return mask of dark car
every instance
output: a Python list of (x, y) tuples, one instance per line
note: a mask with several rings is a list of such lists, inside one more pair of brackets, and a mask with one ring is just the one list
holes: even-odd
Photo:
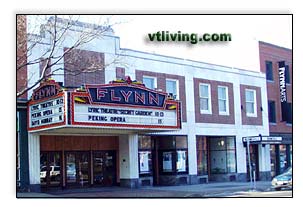
[(272, 188), (276, 190), (281, 190), (283, 188), (292, 188), (292, 167), (289, 167), (285, 172), (279, 175), (275, 176), (272, 180)]

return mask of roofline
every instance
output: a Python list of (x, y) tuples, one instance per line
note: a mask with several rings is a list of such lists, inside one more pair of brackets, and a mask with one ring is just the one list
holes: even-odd
[(259, 45), (261, 43), (262, 44), (269, 45), (267, 46), (275, 47), (280, 49), (287, 50), (292, 52), (292, 49), (280, 46), (270, 43), (262, 41), (259, 41)]

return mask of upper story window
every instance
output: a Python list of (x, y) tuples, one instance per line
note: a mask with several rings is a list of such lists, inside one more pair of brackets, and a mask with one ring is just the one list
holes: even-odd
[(245, 92), (245, 97), (246, 111), (246, 115), (252, 117), (257, 117), (256, 102), (256, 90), (248, 89), (246, 89)]
[(172, 96), (176, 99), (179, 99), (178, 82), (177, 80), (176, 80), (167, 79), (166, 82), (166, 92), (169, 94), (174, 95)]
[(206, 113), (210, 114), (212, 113), (211, 108), (211, 100), (210, 85), (208, 84), (200, 84), (199, 87), (200, 106), (200, 113)]
[(228, 93), (228, 87), (224, 86), (218, 86), (218, 98), (219, 114), (222, 115), (229, 115), (229, 110)]
[(270, 61), (266, 61), (266, 79), (272, 81), (274, 81), (273, 76), (273, 71), (272, 62)]
[(285, 82), (286, 84), (290, 84), (290, 78), (289, 65), (285, 65)]
[(154, 77), (143, 76), (143, 82), (147, 88), (154, 89), (158, 88), (157, 87), (157, 85), (156, 78)]
[(268, 113), (269, 123), (276, 123), (276, 112), (275, 105), (275, 101), (268, 101)]

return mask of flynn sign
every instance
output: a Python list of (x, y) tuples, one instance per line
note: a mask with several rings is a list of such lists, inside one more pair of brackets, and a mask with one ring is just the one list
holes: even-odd
[(115, 83), (99, 85), (85, 85), (85, 92), (73, 92), (71, 95), (71, 104), (72, 112), (71, 121), (72, 125), (84, 125), (106, 127), (146, 129), (181, 129), (180, 110), (180, 103), (177, 101), (169, 99), (168, 94), (163, 92), (153, 90), (146, 88), (143, 84), (125, 83)]
[(43, 83), (36, 89), (33, 92), (32, 97), (28, 105), (28, 130), (30, 131), (43, 129), (53, 127), (61, 126), (65, 124), (65, 108), (64, 93), (60, 90), (60, 86), (52, 80)]

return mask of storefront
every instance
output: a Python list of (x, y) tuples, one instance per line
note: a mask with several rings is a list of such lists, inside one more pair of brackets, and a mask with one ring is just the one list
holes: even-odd
[(283, 140), (281, 136), (264, 136), (261, 135), (257, 136), (243, 137), (242, 142), (243, 140), (244, 147), (246, 148), (246, 152), (247, 174), (247, 180), (253, 179), (258, 180), (270, 180), (273, 176), (273, 172), (267, 172), (265, 173), (260, 170), (260, 164), (264, 158), (264, 156), (267, 157), (264, 152), (268, 151), (267, 148), (271, 149), (270, 150), (270, 154), (271, 166), (272, 169), (272, 156), (273, 158), (272, 152), (272, 148), (276, 146), (280, 146), (283, 142)]
[(175, 175), (188, 172), (186, 167), (187, 153), (187, 140), (185, 135), (182, 139), (176, 136), (145, 136), (145, 134), (153, 132), (175, 131), (181, 128), (180, 107), (180, 102), (173, 100), (165, 93), (145, 88), (143, 84), (129, 80), (127, 81), (114, 81), (109, 84), (97, 85), (87, 85), (76, 91), (64, 91), (55, 81), (47, 81), (41, 84), (33, 93), (32, 98), (28, 105), (29, 156), (30, 162), (29, 170), (30, 184), (38, 189), (99, 186), (111, 186), (116, 185), (132, 187), (149, 184), (161, 184), (164, 175)]
[(281, 143), (273, 144), (270, 145), (271, 163), (271, 176), (273, 177), (282, 173), (289, 167), (292, 166), (292, 135), (290, 134), (285, 134), (279, 133), (281, 134), (273, 134), (273, 135), (282, 137), (282, 139)]
[(208, 180), (215, 181), (233, 181), (237, 180), (237, 173), (236, 150), (236, 140), (234, 136), (197, 136), (196, 141), (197, 151), (197, 155), (198, 181), (200, 183), (204, 183), (210, 181)]

